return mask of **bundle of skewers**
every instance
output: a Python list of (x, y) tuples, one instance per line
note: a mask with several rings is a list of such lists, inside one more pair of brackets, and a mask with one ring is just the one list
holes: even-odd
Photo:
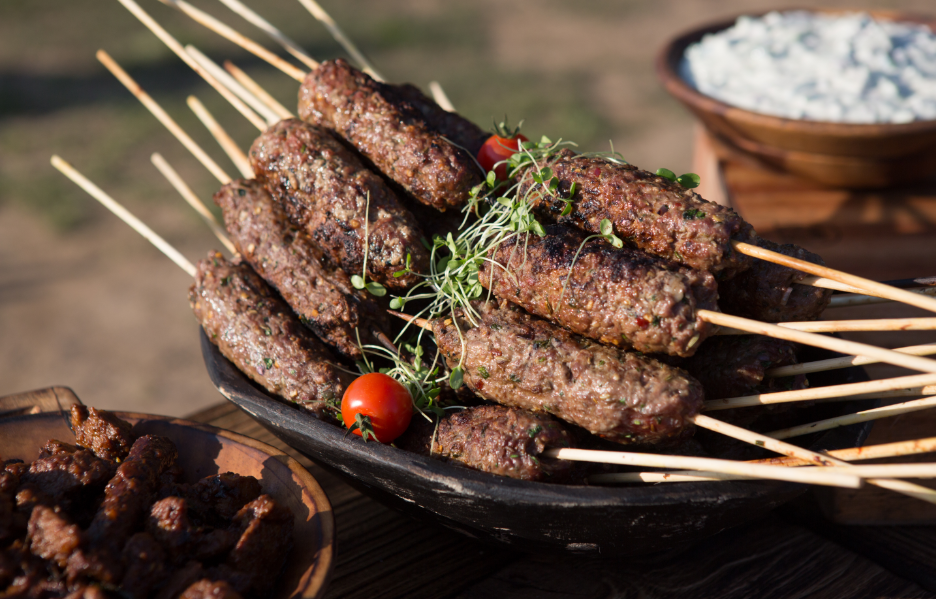
[[(223, 184), (213, 198), (223, 213), (224, 229), (166, 161), (154, 154), (153, 163), (203, 216), (233, 257), (214, 252), (195, 266), (62, 159), (53, 156), (53, 164), (139, 231), (195, 278), (189, 301), (206, 335), (248, 378), (308, 415), (405, 448), (499, 475), (554, 483), (583, 481), (574, 461), (625, 465), (638, 470), (590, 474), (587, 483), (637, 483), (761, 478), (848, 487), (869, 483), (936, 503), (936, 491), (902, 479), (936, 477), (936, 464), (853, 465), (850, 461), (934, 451), (936, 438), (820, 453), (788, 443), (784, 439), (931, 407), (936, 384), (936, 343), (888, 350), (819, 333), (860, 330), (933, 330), (936, 318), (841, 321), (820, 320), (828, 307), (894, 301), (936, 312), (935, 287), (902, 289), (827, 268), (820, 257), (802, 248), (764, 240), (732, 209), (706, 201), (693, 191), (697, 177), (640, 170), (613, 153), (582, 153), (563, 140), (530, 142), (515, 132), (487, 133), (455, 113), (439, 87), (434, 85), (435, 102), (413, 86), (387, 84), (314, 0), (300, 0), (344, 44), (360, 69), (341, 59), (318, 63), (274, 27), (236, 0), (221, 0), (272, 37), (311, 70), (305, 72), (183, 0), (163, 0), (300, 81), (298, 118), (230, 62), (223, 69), (193, 47), (184, 47), (132, 0), (119, 1), (262, 131), (245, 153), (194, 97), (188, 102), (231, 158), (243, 178), (233, 179), (103, 50), (97, 57)], [(388, 439), (377, 434), (379, 415), (343, 414), (343, 400), (364, 374), (390, 377), (407, 390), (413, 420)], [(797, 403), (918, 396), (923, 398), (764, 433), (745, 428), (781, 412), (788, 423)], [(810, 389), (806, 375), (877, 362), (899, 365), (925, 374)], [(779, 454), (781, 458), (742, 461), (692, 455), (696, 428)], [(838, 352), (845, 357), (798, 364), (800, 344)], [(477, 157), (492, 150), (503, 159), (482, 167)], [(729, 409), (723, 421), (708, 414)]]

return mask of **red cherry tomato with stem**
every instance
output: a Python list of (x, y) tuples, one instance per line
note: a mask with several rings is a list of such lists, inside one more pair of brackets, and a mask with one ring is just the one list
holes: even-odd
[(500, 164), (495, 167), (496, 163), (509, 159), (512, 155), (518, 151), (520, 142), (528, 141), (524, 135), (518, 133), (512, 137), (503, 137), (499, 135), (493, 135), (485, 141), (477, 156), (479, 164), (487, 171), (494, 170), (499, 180), (504, 180), (507, 178), (506, 171), (506, 164)]
[[(408, 428), (413, 412), (413, 400), (406, 387), (390, 376), (380, 373), (369, 373), (359, 377), (350, 384), (344, 393), (341, 404), (342, 419), (349, 428), (356, 423), (358, 414), (368, 417), (377, 440), (383, 443), (391, 443)], [(356, 428), (352, 433), (362, 436), (361, 428)]]

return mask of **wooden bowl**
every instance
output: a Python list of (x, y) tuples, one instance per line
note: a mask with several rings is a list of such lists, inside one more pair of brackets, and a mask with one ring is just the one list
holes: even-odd
[[(835, 187), (860, 188), (897, 186), (932, 177), (936, 169), (936, 121), (932, 120), (898, 124), (849, 124), (792, 119), (763, 114), (730, 105), (699, 92), (679, 76), (679, 66), (686, 49), (705, 35), (726, 29), (734, 24), (734, 18), (693, 29), (674, 38), (665, 45), (656, 58), (656, 71), (666, 90), (691, 111), (717, 140), (732, 149), (769, 166)], [(936, 31), (936, 19), (912, 14), (884, 11), (868, 11), (877, 19), (920, 23)], [(845, 11), (821, 11), (840, 14)]]
[[(413, 517), (432, 520), (472, 537), (528, 551), (564, 551), (598, 553), (602, 555), (637, 555), (672, 549), (762, 517), (771, 510), (805, 492), (806, 485), (764, 480), (667, 484), (610, 487), (561, 485), (530, 482), (492, 475), (373, 442), (366, 443), (337, 426), (320, 421), (269, 395), (228, 362), (202, 331), (200, 344), (210, 379), (222, 394), (285, 442), (368, 495)], [(797, 439), (814, 450), (857, 446), (867, 436), (872, 422)], [(854, 368), (810, 375), (813, 386), (868, 380), (863, 370)], [(868, 401), (822, 404), (823, 415), (804, 413), (804, 422), (870, 407)], [(830, 352), (811, 352), (807, 360), (830, 358)]]
[[(297, 462), (273, 447), (238, 434), (202, 424), (160, 416), (116, 412), (117, 416), (133, 424), (136, 434), (157, 434), (170, 438), (178, 449), (185, 482), (194, 482), (205, 476), (228, 472), (255, 477), (260, 481), (264, 491), (289, 508), (295, 516), (294, 545), (273, 596), (279, 599), (314, 599), (322, 596), (332, 571), (334, 556), (334, 521), (330, 504), (324, 492), (312, 476)], [(52, 438), (74, 443), (74, 437), (60, 411), (50, 411), (0, 418), (0, 455), (4, 459), (18, 458), (30, 462), (37, 458), (40, 447)], [(15, 397), (0, 398), (0, 407), (16, 405), (18, 409), (5, 412), (22, 411), (24, 401)], [(74, 397), (70, 390), (61, 387), (54, 390), (66, 406), (70, 405), (69, 396)], [(39, 392), (22, 396), (49, 395)]]

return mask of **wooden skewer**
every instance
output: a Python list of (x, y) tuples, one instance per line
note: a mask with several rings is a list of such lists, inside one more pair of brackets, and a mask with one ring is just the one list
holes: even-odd
[(252, 167), (246, 155), (237, 145), (233, 140), (198, 99), (194, 96), (189, 96), (186, 102), (199, 119), (206, 127), (222, 148), (235, 164), (243, 177), (248, 178), (254, 178), (254, 173)]
[(449, 112), (454, 112), (455, 108), (440, 84), (436, 81), (431, 81), (429, 84), (429, 88), (434, 100), (440, 107)]
[[(889, 302), (894, 300), (871, 295), (837, 295), (832, 297), (827, 308), (835, 308), (883, 303)], [(905, 289), (909, 292), (929, 296), (936, 296), (936, 287), (923, 288)]]
[(302, 70), (287, 62), (275, 54), (206, 13), (188, 3), (183, 0), (160, 0), (165, 4), (173, 6), (194, 20), (244, 49), (259, 57), (289, 76), (301, 82), (305, 77), (306, 73)]
[(857, 488), (861, 486), (861, 479), (842, 469), (830, 470), (813, 468), (802, 469), (769, 466), (720, 459), (625, 452), (617, 452), (565, 448), (546, 450), (542, 457), (579, 461), (662, 468), (675, 468), (735, 474), (752, 477), (849, 488)]
[(936, 312), (936, 298), (913, 293), (906, 290), (896, 288), (874, 281), (791, 257), (746, 243), (735, 241), (731, 241), (733, 247), (740, 253), (799, 270), (813, 275), (830, 279), (858, 288), (862, 291)]
[(904, 354), (870, 345), (790, 329), (757, 321), (707, 310), (697, 310), (698, 318), (714, 324), (731, 327), (753, 333), (818, 347), (846, 354), (864, 356), (878, 359), (883, 362), (925, 372), (936, 373), (936, 360)]
[(856, 413), (823, 420), (766, 433), (768, 436), (778, 439), (785, 439), (820, 431), (899, 415), (926, 409), (936, 406), (936, 397), (928, 397), (922, 399), (861, 411)]
[[(149, 95), (145, 93), (135, 81), (103, 50), (99, 50), (97, 54), (98, 59), (113, 73), (188, 150), (223, 184), (229, 183), (232, 179)], [(218, 125), (217, 129), (223, 134), (223, 129)], [(205, 110), (205, 114), (210, 118), (210, 114)]]
[(222, 183), (227, 184), (231, 179), (219, 165), (189, 136), (181, 128), (117, 63), (103, 50), (98, 50), (96, 55), (98, 59), (117, 79), (122, 82), (144, 106)]
[(280, 120), (279, 116), (264, 103), (257, 98), (233, 78), (230, 74), (192, 45), (186, 45), (185, 50), (198, 64), (219, 81), (225, 87), (248, 105), (265, 120), (267, 125), (272, 125)]
[(828, 278), (809, 275), (795, 283), (798, 284), (852, 293), (857, 293), (861, 294), (866, 293), (863, 289), (834, 280)]
[(822, 403), (832, 403), (838, 401), (862, 401), (872, 399), (888, 399), (912, 397), (921, 397), (925, 396), (936, 395), (936, 385), (928, 385), (926, 386), (873, 393), (862, 394), (848, 397), (834, 398), (829, 398)]
[(314, 70), (318, 68), (319, 63), (306, 53), (301, 47), (286, 36), (279, 30), (259, 15), (238, 0), (221, 0), (226, 6), (246, 20), (263, 31), (296, 58), (305, 64), (309, 69)]
[(51, 158), (52, 165), (144, 237), (154, 245), (176, 264), (194, 278), (196, 271), (196, 267), (177, 250), (97, 186), (85, 177), (67, 162), (55, 154)]
[(151, 161), (163, 175), (189, 204), (203, 219), (215, 235), (232, 255), (237, 253), (236, 249), (214, 216), (179, 175), (165, 160), (158, 152), (151, 155)]
[[(869, 331), (895, 331), (932, 330), (936, 329), (936, 317), (928, 318), (907, 318), (819, 321), (782, 322), (775, 325), (794, 330), (817, 333), (836, 332)], [(730, 328), (726, 328), (718, 331), (715, 335), (750, 335), (747, 331)]]
[(277, 101), (255, 81), (230, 61), (226, 60), (223, 65), (226, 71), (237, 81), (257, 98), (265, 104), (282, 119), (294, 118), (294, 116), (290, 111)]
[(133, 0), (118, 0), (189, 66), (224, 97), (243, 115), (262, 131), (267, 127), (262, 119), (242, 101), (238, 98), (207, 71), (198, 64), (184, 49), (179, 42), (164, 29)]
[(922, 374), (863, 382), (790, 391), (786, 391), (704, 401), (704, 411), (710, 411), (800, 401), (818, 400), (861, 395), (862, 394), (903, 389), (911, 389), (936, 384), (936, 375), (930, 374)]
[[(839, 358), (835, 358), (779, 367), (765, 371), (765, 376), (772, 377), (793, 376), (799, 374), (805, 374), (865, 365), (880, 362), (875, 359), (858, 356), (846, 356)], [(906, 354), (923, 356), (936, 354), (936, 344), (925, 344), (893, 349), (893, 351)]]
[[(670, 471), (666, 472), (638, 472), (597, 474), (589, 477), (589, 482), (602, 483), (641, 483), (686, 482), (751, 479), (748, 477), (725, 473), (681, 471)], [(936, 451), (936, 436), (923, 439), (828, 451), (829, 456), (848, 461), (878, 459), (932, 452)], [(797, 458), (779, 457), (760, 460), (749, 461), (749, 463), (789, 467), (808, 466), (812, 463)]]
[(302, 5), (320, 22), (326, 27), (334, 39), (345, 49), (364, 71), (380, 82), (385, 80), (377, 71), (371, 63), (344, 33), (327, 12), (314, 0), (299, 0)]

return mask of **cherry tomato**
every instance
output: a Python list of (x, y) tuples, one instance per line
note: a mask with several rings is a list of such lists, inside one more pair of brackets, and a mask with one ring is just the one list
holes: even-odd
[(479, 152), (477, 157), (480, 164), (486, 171), (494, 170), (498, 178), (501, 180), (506, 180), (506, 164), (501, 164), (494, 168), (496, 163), (507, 159), (519, 150), (519, 142), (528, 140), (523, 134), (518, 134), (514, 137), (502, 137), (498, 135), (493, 135), (486, 140)]
[[(358, 413), (369, 417), (378, 440), (383, 443), (390, 443), (405, 431), (409, 424), (413, 413), (413, 402), (409, 391), (399, 382), (387, 375), (380, 373), (369, 373), (359, 377), (350, 384), (343, 395), (341, 406), (342, 419), (348, 428), (354, 424)], [(355, 429), (353, 433), (361, 436), (361, 430)]]

